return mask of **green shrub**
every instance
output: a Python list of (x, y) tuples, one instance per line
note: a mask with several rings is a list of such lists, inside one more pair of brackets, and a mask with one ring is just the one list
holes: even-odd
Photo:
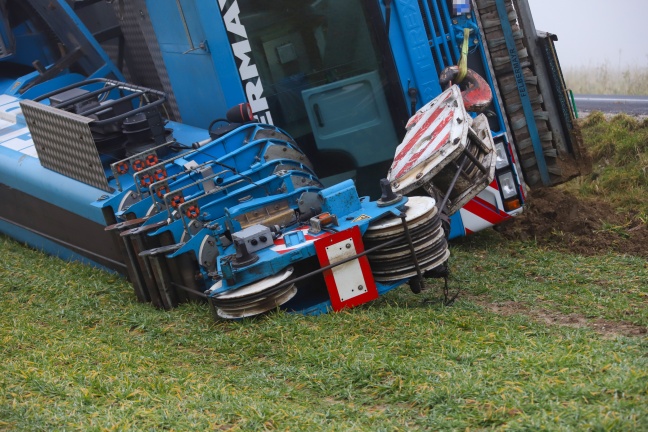
[(592, 174), (572, 182), (567, 188), (574, 189), (585, 197), (602, 198), (616, 206), (619, 211), (628, 211), (634, 214), (648, 214), (648, 121), (634, 118), (625, 114), (621, 114), (607, 120), (601, 112), (596, 112), (581, 121), (581, 126), (584, 142), (592, 156), (594, 165)]

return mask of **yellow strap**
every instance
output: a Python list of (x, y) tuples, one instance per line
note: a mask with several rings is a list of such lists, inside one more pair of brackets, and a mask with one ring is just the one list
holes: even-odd
[(466, 76), (468, 69), (467, 65), (468, 59), (469, 42), (470, 32), (470, 28), (466, 27), (464, 30), (464, 36), (460, 59), (458, 65), (459, 69), (459, 73), (455, 80), (457, 84), (462, 82)]

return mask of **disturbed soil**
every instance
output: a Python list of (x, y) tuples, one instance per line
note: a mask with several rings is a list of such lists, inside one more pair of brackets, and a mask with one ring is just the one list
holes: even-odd
[(526, 315), (536, 322), (540, 322), (549, 325), (556, 325), (577, 328), (581, 328), (586, 327), (603, 336), (612, 337), (619, 335), (624, 336), (645, 336), (648, 332), (648, 328), (631, 323), (611, 321), (602, 319), (590, 319), (578, 314), (563, 314), (559, 312), (536, 307), (531, 307), (522, 303), (514, 302), (490, 303), (480, 299), (477, 303), (489, 310), (500, 315), (509, 316), (519, 314)]
[[(648, 258), (648, 226), (633, 215), (616, 213), (612, 207), (604, 203), (585, 200), (576, 197), (568, 192), (555, 188), (550, 189), (535, 189), (528, 198), (527, 206), (523, 214), (504, 224), (497, 227), (497, 231), (506, 238), (514, 240), (533, 241), (550, 248), (588, 256), (605, 254), (613, 251), (618, 253)], [(645, 337), (648, 333), (648, 328), (626, 322), (617, 322), (601, 319), (590, 319), (578, 314), (563, 314), (545, 309), (538, 305), (533, 306), (516, 302), (492, 302), (483, 298), (468, 297), (489, 311), (506, 316), (520, 314), (542, 323), (577, 328), (586, 327), (606, 337), (623, 336), (636, 336)]]
[(583, 200), (559, 189), (535, 189), (528, 198), (526, 212), (498, 228), (499, 232), (508, 239), (536, 241), (539, 245), (545, 245), (583, 255), (598, 255), (613, 251), (619, 253), (644, 257), (648, 258), (648, 225), (632, 215), (616, 213), (612, 207), (603, 203)]

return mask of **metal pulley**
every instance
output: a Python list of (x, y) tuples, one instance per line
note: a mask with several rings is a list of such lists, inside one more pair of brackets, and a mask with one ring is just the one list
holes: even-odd
[(402, 219), (395, 216), (381, 220), (369, 227), (363, 238), (366, 248), (372, 248), (388, 241), (403, 237), (403, 242), (398, 242), (396, 245), (380, 249), (368, 256), (374, 277), (376, 281), (387, 282), (415, 276), (421, 273), (434, 269), (444, 264), (450, 256), (436, 201), (432, 197), (415, 196), (408, 199), (405, 211), (405, 221), (412, 244), (407, 242)]
[[(290, 300), (298, 292), (295, 284), (285, 284), (293, 275), (294, 271), (293, 267), (289, 267), (277, 274), (258, 281), (246, 286), (219, 294), (210, 299), (216, 307), (218, 316), (225, 319), (236, 319), (254, 316), (274, 309)], [(219, 281), (210, 289), (214, 291), (222, 287), (222, 281)]]

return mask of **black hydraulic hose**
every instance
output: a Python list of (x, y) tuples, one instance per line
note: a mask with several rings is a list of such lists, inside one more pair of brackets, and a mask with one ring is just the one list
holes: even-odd
[[(117, 116), (102, 120), (94, 121), (93, 125), (100, 126), (113, 123), (134, 115), (141, 112), (147, 111), (152, 108), (164, 104), (167, 99), (166, 93), (148, 88), (103, 78), (95, 78), (72, 84), (40, 96), (34, 99), (36, 103), (66, 91), (92, 84), (99, 83), (104, 83), (105, 87), (97, 91), (91, 92), (97, 94), (105, 93), (107, 88), (125, 90), (133, 93), (116, 100), (104, 104), (99, 108), (92, 109), (80, 114), (83, 115), (90, 115), (101, 110), (131, 99), (148, 94), (157, 96), (157, 100), (142, 106), (136, 109)], [(82, 100), (89, 95), (83, 95), (80, 100)]]
[(64, 102), (56, 106), (56, 108), (62, 109), (69, 106), (86, 100), (98, 95), (111, 91), (120, 86), (113, 84), (105, 86), (98, 90), (94, 91), (75, 97)]
[[(122, 102), (137, 98), (143, 95), (139, 90), (138, 92), (132, 93), (123, 97), (119, 99), (113, 100), (97, 107), (92, 108), (85, 111), (80, 112), (79, 115), (84, 116), (88, 116), (104, 110), (111, 107), (116, 105)], [(153, 104), (149, 104), (145, 107), (149, 107)], [(132, 115), (132, 112), (129, 112), (128, 115)]]
[(170, 285), (176, 288), (180, 289), (184, 291), (202, 298), (207, 299), (210, 297), (204, 293), (177, 283), (175, 282), (170, 282)]
[(111, 85), (115, 85), (121, 89), (135, 91), (139, 91), (156, 95), (166, 100), (167, 96), (166, 93), (156, 90), (114, 80), (102, 78), (94, 78), (66, 86), (45, 94), (33, 99), (35, 102), (39, 102), (50, 97), (72, 89), (77, 88), (96, 83), (105, 83)]
[(415, 249), (406, 220), (407, 215), (403, 212), (400, 216), (402, 224), (404, 231), (405, 238), (409, 247), (410, 251), (412, 255), (412, 260), (416, 270), (417, 276), (416, 288), (412, 287), (413, 291), (418, 294), (421, 290), (421, 286), (424, 284), (423, 276), (418, 260)]

